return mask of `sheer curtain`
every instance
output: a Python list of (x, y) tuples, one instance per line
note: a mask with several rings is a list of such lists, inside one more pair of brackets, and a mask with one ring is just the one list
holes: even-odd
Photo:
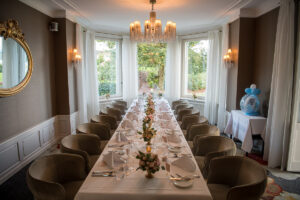
[(137, 98), (138, 94), (138, 77), (137, 56), (137, 43), (135, 42), (130, 41), (130, 37), (123, 37), (122, 46), (122, 64), (123, 84), (123, 96), (124, 100), (128, 102), (130, 106), (133, 99)]
[(217, 123), (218, 113), (218, 106), (219, 84), (220, 72), (221, 58), (221, 34), (219, 30), (215, 30), (217, 31), (208, 31), (209, 48), (207, 60), (207, 74), (206, 95), (204, 109), (204, 116), (206, 116), (211, 124), (215, 124)]
[[(224, 130), (226, 126), (226, 107), (227, 91), (227, 87), (228, 71), (227, 67), (224, 62), (222, 58), (221, 60), (220, 73), (219, 81), (218, 108), (218, 112), (217, 125), (221, 132), (224, 131)], [(220, 55), (221, 57), (226, 54), (228, 49), (229, 35), (229, 24), (227, 24), (223, 26), (222, 31), (222, 55)]]
[(180, 90), (181, 82), (180, 84), (181, 70), (181, 41), (178, 37), (176, 40), (168, 42), (167, 45), (166, 65), (165, 70), (165, 96), (168, 101), (171, 102), (180, 98), (180, 94), (181, 88)]
[(84, 88), (86, 88), (85, 85), (85, 66), (83, 62), (84, 61), (83, 48), (83, 31), (82, 27), (78, 24), (76, 24), (76, 47), (79, 53), (82, 57), (82, 62), (79, 62), (75, 64), (76, 73), (77, 83), (78, 104), (79, 123), (84, 123), (88, 122), (87, 116), (86, 97), (86, 92)]
[(77, 47), (82, 56), (82, 61), (75, 66), (77, 74), (77, 85), (79, 109), (79, 122), (82, 123), (87, 122), (95, 115), (99, 114), (99, 99), (98, 90), (97, 71), (95, 49), (95, 33), (91, 31), (87, 30), (88, 31), (83, 31), (79, 24), (76, 27), (76, 37)]
[(270, 99), (266, 131), (265, 140), (265, 146), (264, 159), (268, 161), (268, 167), (276, 167), (281, 166), (281, 168), (285, 168), (286, 164), (288, 147), (289, 146), (290, 124), (291, 107), (292, 97), (293, 74), (294, 54), (294, 22), (295, 6), (293, 0), (280, 0), (280, 8), (277, 27), (275, 48), (272, 78)]

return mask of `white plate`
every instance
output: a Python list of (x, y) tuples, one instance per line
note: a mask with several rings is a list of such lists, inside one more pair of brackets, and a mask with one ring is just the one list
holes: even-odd
[(192, 178), (191, 180), (187, 181), (178, 181), (174, 180), (173, 183), (176, 187), (183, 188), (187, 188), (192, 186), (194, 181), (193, 180)]
[(169, 147), (168, 146), (168, 150), (173, 153), (177, 153), (181, 152), (181, 148)]

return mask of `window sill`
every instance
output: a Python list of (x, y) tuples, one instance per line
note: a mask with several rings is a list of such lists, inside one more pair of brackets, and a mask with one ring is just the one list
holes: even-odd
[(200, 98), (202, 97), (195, 99), (192, 97), (181, 97), (181, 99), (190, 101), (198, 103), (205, 103), (205, 98), (203, 97), (204, 98)]
[(121, 96), (117, 96), (119, 97), (110, 97), (109, 99), (103, 98), (99, 98), (99, 103), (111, 102), (112, 101), (117, 100), (121, 100), (124, 98)]

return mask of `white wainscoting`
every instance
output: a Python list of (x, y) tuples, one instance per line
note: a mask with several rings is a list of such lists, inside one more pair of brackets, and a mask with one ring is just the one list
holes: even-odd
[(78, 124), (78, 113), (76, 112), (69, 115), (59, 115), (51, 118), (21, 133), (5, 141), (0, 144), (0, 184), (1, 184), (29, 163), (35, 159), (53, 145), (57, 143), (62, 137), (71, 133), (74, 134), (76, 133), (76, 128)]

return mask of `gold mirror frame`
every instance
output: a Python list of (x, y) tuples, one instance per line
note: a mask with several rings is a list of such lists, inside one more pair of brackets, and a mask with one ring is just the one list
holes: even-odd
[(16, 94), (22, 90), (28, 83), (31, 77), (33, 69), (33, 62), (31, 53), (29, 48), (24, 38), (24, 35), (19, 27), (18, 22), (12, 19), (11, 19), (4, 22), (0, 23), (0, 36), (4, 37), (4, 39), (10, 38), (14, 39), (17, 43), (21, 45), (25, 51), (27, 55), (28, 61), (28, 70), (26, 75), (22, 81), (17, 85), (11, 88), (7, 88), (7, 89), (0, 88), (0, 97), (12, 96), (12, 95)]

